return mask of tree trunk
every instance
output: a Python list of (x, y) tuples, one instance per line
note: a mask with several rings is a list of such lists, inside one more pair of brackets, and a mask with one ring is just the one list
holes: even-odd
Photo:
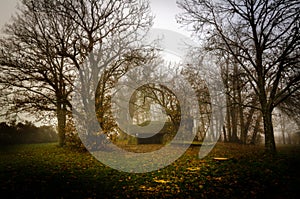
[(224, 132), (224, 140), (229, 141), (231, 141), (231, 137), (232, 133), (231, 129), (231, 109), (232, 104), (230, 96), (230, 92), (229, 81), (230, 80), (229, 75), (229, 58), (227, 58), (226, 61), (225, 67), (223, 70), (224, 76), (222, 76), (223, 81), (226, 91), (226, 121), (227, 133), (225, 126), (223, 130)]
[(264, 125), (265, 143), (265, 149), (266, 153), (271, 154), (276, 154), (276, 148), (275, 144), (274, 133), (272, 121), (272, 111), (267, 109), (264, 106), (263, 111), (263, 121)]
[(60, 104), (59, 107), (57, 109), (57, 113), (58, 129), (58, 136), (59, 146), (62, 147), (65, 145), (66, 129), (65, 131), (66, 123), (66, 111)]
[(288, 131), (287, 136), (287, 144), (292, 144), (292, 141), (290, 133)]
[(231, 120), (231, 114), (230, 116), (231, 110), (231, 104), (229, 100), (230, 100), (228, 94), (227, 97), (227, 102), (226, 115), (227, 125), (227, 129), (228, 141), (231, 141), (232, 137), (231, 139), (232, 135), (232, 133), (231, 129), (232, 131)]
[(231, 110), (231, 123), (232, 131), (230, 143), (231, 142), (237, 143), (239, 140), (237, 134), (237, 118), (236, 111), (236, 107), (234, 106)]
[[(244, 116), (244, 112), (242, 102), (241, 89), (239, 85), (238, 88), (238, 108), (239, 112), (240, 128), (240, 139), (243, 144), (246, 144), (247, 140), (247, 132), (245, 131)], [(241, 83), (240, 81), (239, 84)]]
[(252, 118), (254, 114), (255, 110), (254, 108), (251, 108), (247, 117), (244, 127), (245, 131), (244, 129), (244, 132), (247, 139), (249, 129), (252, 122)]
[(210, 133), (210, 135), (209, 133), (210, 137), (209, 139), (210, 139), (211, 142), (214, 138), (214, 124), (215, 126), (214, 120), (213, 113), (211, 116), (210, 126), (209, 127), (210, 131), (209, 129)]
[(284, 117), (282, 114), (280, 117), (280, 124), (282, 136), (282, 143), (285, 144), (286, 144), (285, 133), (285, 122)]
[(232, 131), (231, 142), (239, 142), (239, 139), (237, 134), (238, 132), (238, 110), (237, 99), (238, 85), (237, 66), (238, 65), (234, 64), (234, 73), (232, 79), (233, 89), (232, 93), (233, 99), (233, 103), (231, 106), (231, 121)]
[(223, 134), (224, 136), (223, 141), (226, 142), (227, 142), (226, 128), (224, 124), (223, 126)]
[(282, 131), (282, 143), (285, 144), (286, 144), (285, 133), (283, 129)]
[(253, 134), (251, 139), (250, 144), (254, 144), (252, 145), (256, 144), (257, 140), (258, 130), (259, 132), (259, 128), (261, 121), (260, 123), (261, 119), (261, 115), (259, 115), (259, 116), (256, 120), (255, 126), (254, 127)]

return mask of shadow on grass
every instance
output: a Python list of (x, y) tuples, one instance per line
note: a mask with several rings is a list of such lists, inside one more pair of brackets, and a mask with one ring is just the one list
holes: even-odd
[[(123, 173), (112, 169), (100, 163), (87, 152), (78, 152), (58, 147), (54, 144), (41, 144), (9, 146), (0, 148), (0, 165), (1, 195), (10, 198), (172, 198), (269, 198), (298, 198), (299, 194), (298, 186), (300, 182), (300, 146), (278, 146), (278, 156), (270, 159), (264, 155), (262, 147), (254, 146), (243, 146), (236, 144), (228, 144), (218, 143), (214, 149), (208, 156), (201, 160), (197, 158), (200, 145), (191, 146), (185, 154), (175, 162), (167, 167), (153, 172), (138, 174)], [(215, 157), (224, 157), (229, 159), (216, 162)]]

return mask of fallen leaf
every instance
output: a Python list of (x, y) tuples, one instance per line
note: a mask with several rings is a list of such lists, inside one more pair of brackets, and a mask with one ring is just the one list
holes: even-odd
[(160, 183), (169, 183), (170, 181), (165, 180), (161, 179), (161, 180), (154, 179), (155, 182)]
[(199, 171), (200, 169), (200, 167), (190, 167), (188, 168), (187, 169), (187, 170), (192, 171)]
[(224, 161), (230, 159), (228, 158), (220, 157), (216, 157), (212, 159), (219, 161)]

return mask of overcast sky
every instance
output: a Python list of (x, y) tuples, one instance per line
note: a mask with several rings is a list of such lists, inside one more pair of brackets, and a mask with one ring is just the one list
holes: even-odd
[[(176, 17), (175, 19), (176, 14), (180, 13), (182, 11), (177, 7), (176, 0), (150, 0), (150, 4), (153, 14), (155, 18), (154, 20), (154, 24), (153, 28), (168, 29), (189, 37), (190, 33), (184, 30), (185, 29), (180, 26), (181, 25), (176, 23)], [(16, 11), (17, 2), (19, 2), (19, 0), (0, 0), (1, 1), (0, 12), (0, 25), (1, 29), (2, 29), (5, 23), (9, 23), (11, 17)], [(169, 57), (168, 55), (164, 55), (164, 58), (171, 60), (175, 59), (177, 61), (179, 60), (174, 57)]]
[(7, 22), (8, 22), (11, 16), (16, 10), (17, 0), (0, 0), (1, 4), (0, 9), (0, 26), (2, 30), (3, 25)]
[(177, 7), (176, 2), (176, 0), (151, 0), (151, 7), (154, 14), (155, 15), (154, 28), (158, 28), (169, 29), (185, 35), (188, 36), (189, 34), (188, 32), (183, 29), (185, 28), (181, 28), (181, 25), (176, 23), (175, 15), (181, 12), (181, 10)]
[[(177, 24), (175, 19), (175, 15), (181, 11), (178, 7), (177, 9), (176, 0), (150, 0), (152, 10), (156, 18), (155, 17), (154, 27), (156, 28), (160, 28), (169, 29), (178, 32), (182, 34), (188, 35), (188, 33), (184, 31), (184, 29), (179, 27), (181, 26)], [(0, 12), (0, 27), (2, 28), (5, 23), (8, 22), (12, 14), (16, 11), (16, 7), (18, 0), (0, 0), (1, 1)]]

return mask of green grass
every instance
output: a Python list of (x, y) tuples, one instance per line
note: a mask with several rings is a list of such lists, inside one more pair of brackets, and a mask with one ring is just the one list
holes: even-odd
[[(140, 174), (133, 174), (121, 172), (110, 168), (97, 161), (88, 153), (77, 152), (69, 149), (57, 147), (57, 144), (37, 144), (0, 147), (0, 163), (1, 195), (10, 198), (107, 198), (160, 198), (165, 197), (184, 198), (298, 198), (300, 181), (300, 146), (278, 146), (278, 156), (269, 159), (264, 155), (262, 147), (218, 143), (212, 152), (204, 159), (198, 159), (197, 154), (200, 146), (191, 146), (182, 157), (168, 167), (152, 172)], [(228, 161), (215, 161), (213, 157), (228, 157)]]

